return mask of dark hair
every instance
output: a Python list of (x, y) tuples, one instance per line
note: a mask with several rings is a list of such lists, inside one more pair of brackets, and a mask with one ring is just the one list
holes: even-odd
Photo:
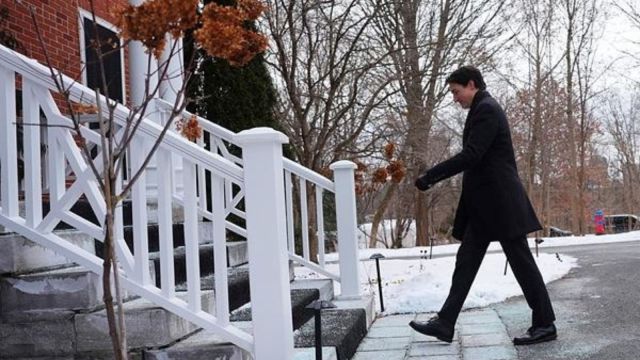
[(456, 70), (449, 75), (446, 80), (446, 84), (454, 83), (466, 86), (472, 79), (476, 87), (480, 90), (485, 90), (486, 86), (481, 73), (478, 69), (473, 66), (467, 65), (469, 66), (464, 66)]

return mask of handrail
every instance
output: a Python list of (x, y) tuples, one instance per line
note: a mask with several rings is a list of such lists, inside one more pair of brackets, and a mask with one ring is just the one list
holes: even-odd
[(289, 159), (285, 158), (283, 166), (285, 170), (287, 170), (308, 181), (310, 181), (331, 192), (335, 192), (335, 186), (334, 182), (325, 177), (320, 174), (301, 165)]
[[(334, 192), (335, 188), (333, 181), (316, 172), (305, 167), (287, 158), (283, 158), (283, 163), (284, 169), (297, 175), (308, 181), (312, 182), (329, 191)], [(239, 146), (236, 139), (237, 134), (236, 133), (197, 115), (193, 114), (186, 110), (183, 110), (182, 115), (186, 117), (196, 116), (199, 124), (203, 129), (220, 138), (234, 145)], [(171, 109), (172, 105), (166, 101), (159, 98), (155, 100), (158, 107), (168, 110)]]
[[(195, 115), (200, 125), (204, 130), (208, 131), (225, 140), (231, 142), (235, 144), (234, 140), (236, 135), (236, 133), (206, 119), (192, 113), (184, 109), (180, 114), (185, 117), (190, 117)], [(165, 100), (160, 98), (156, 98), (155, 101), (159, 108), (166, 110), (172, 110), (173, 105)]]

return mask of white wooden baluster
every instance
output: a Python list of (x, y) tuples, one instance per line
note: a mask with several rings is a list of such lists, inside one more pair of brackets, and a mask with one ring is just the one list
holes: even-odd
[(286, 233), (284, 195), (282, 144), (288, 141), (283, 134), (267, 128), (257, 128), (238, 133), (236, 140), (243, 147), (245, 197), (249, 253), (250, 292), (253, 300), (251, 304), (252, 308), (255, 359), (291, 360), (293, 356), (293, 336), (288, 261), (285, 237)]
[(40, 123), (39, 104), (33, 92), (33, 85), (29, 80), (23, 79), (22, 90), (23, 112), (24, 156), (25, 182), (25, 197), (26, 219), (27, 226), (35, 227), (42, 219), (42, 192), (41, 169), (41, 155), (40, 151), (41, 145), (40, 136), (41, 128)]
[[(146, 183), (146, 174), (143, 172), (132, 187), (132, 204), (133, 226), (135, 268), (134, 275), (134, 279), (140, 284), (144, 286), (150, 283), (149, 262), (148, 233), (148, 226), (147, 203), (146, 198), (147, 194)], [(129, 154), (131, 161), (131, 179), (142, 165), (144, 157), (148, 150), (143, 139), (139, 138), (131, 143)]]
[(63, 130), (55, 128), (49, 128), (47, 133), (47, 151), (49, 178), (49, 197), (50, 211), (55, 211), (59, 206), (59, 199), (63, 196), (65, 189), (65, 163), (64, 154), (58, 140), (59, 133)]
[[(198, 192), (198, 202), (199, 208), (203, 212), (207, 210), (206, 202), (207, 204), (205, 169), (201, 166), (197, 166)], [(203, 137), (197, 139), (197, 144), (204, 149), (205, 145)]]
[(11, 71), (4, 68), (0, 67), (0, 135), (3, 139), (0, 143), (1, 185), (0, 194), (2, 202), (2, 214), (9, 217), (17, 217), (19, 213), (18, 202), (17, 156), (16, 125), (15, 90), (15, 74)]
[(227, 265), (226, 230), (225, 203), (225, 184), (224, 179), (218, 176), (213, 176), (212, 181), (212, 199), (214, 219), (213, 224), (214, 259), (216, 316), (220, 322), (220, 326), (227, 326), (229, 322), (228, 280)]
[(286, 210), (287, 228), (287, 235), (289, 252), (292, 254), (295, 254), (295, 241), (294, 228), (293, 205), (293, 193), (292, 174), (288, 171), (284, 171), (285, 177)]
[(225, 216), (226, 216), (232, 212), (233, 202), (233, 186), (231, 181), (229, 180), (225, 180)]
[(299, 179), (300, 195), (301, 217), (301, 225), (302, 239), (303, 255), (304, 259), (308, 261), (310, 259), (309, 238), (308, 214), (307, 193), (307, 187), (306, 182), (304, 178), (300, 177)]
[(184, 206), (184, 227), (185, 247), (187, 278), (188, 300), (189, 308), (193, 311), (201, 311), (200, 282), (199, 252), (198, 229), (198, 209), (196, 189), (196, 167), (194, 163), (188, 159), (184, 158), (183, 163)]
[(317, 225), (317, 230), (318, 252), (318, 260), (321, 267), (325, 267), (325, 242), (324, 225), (323, 202), (323, 190), (320, 186), (316, 186), (316, 203)]
[(334, 173), (335, 184), (336, 210), (337, 231), (339, 250), (339, 259), (341, 283), (341, 297), (347, 299), (353, 299), (361, 297), (359, 281), (359, 264), (356, 232), (357, 226), (355, 194), (355, 186), (354, 173), (356, 166), (353, 162), (347, 161), (339, 161), (329, 166)]
[(158, 177), (163, 180), (159, 181), (158, 206), (159, 245), (160, 255), (160, 277), (161, 287), (163, 295), (169, 298), (173, 297), (175, 293), (174, 250), (172, 208), (172, 191), (173, 187), (172, 180), (171, 153), (165, 149), (161, 148), (157, 152), (158, 164)]
[[(129, 274), (133, 272), (134, 265), (134, 259), (126, 243), (124, 236), (123, 202), (122, 202), (115, 208), (114, 215), (114, 228), (116, 252), (120, 265), (122, 265), (126, 273)], [(123, 172), (121, 171), (115, 183), (115, 190), (118, 195), (122, 190), (122, 182)]]

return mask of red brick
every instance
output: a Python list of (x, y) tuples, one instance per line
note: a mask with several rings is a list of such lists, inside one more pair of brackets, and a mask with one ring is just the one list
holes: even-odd
[[(79, 41), (78, 6), (88, 11), (91, 7), (89, 0), (72, 1), (66, 0), (40, 0), (30, 2), (34, 7), (39, 30), (41, 35), (46, 43), (46, 49), (54, 67), (64, 70), (71, 78), (79, 78), (81, 66), (80, 62)], [(7, 27), (14, 35), (23, 48), (22, 52), (45, 64), (45, 57), (30, 15), (24, 6), (19, 6), (13, 1), (8, 1), (9, 17)], [(95, 7), (97, 16), (108, 21), (114, 22), (109, 10), (115, 1), (127, 2), (127, 0), (94, 0)], [(128, 55), (125, 49), (125, 70), (128, 66)], [(126, 81), (128, 89), (129, 78), (127, 74)]]

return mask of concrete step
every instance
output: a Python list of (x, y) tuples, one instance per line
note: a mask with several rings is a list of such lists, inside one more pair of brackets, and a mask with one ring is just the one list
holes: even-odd
[(319, 293), (319, 299), (327, 301), (334, 299), (334, 290), (333, 281), (328, 279), (297, 279), (291, 281), (290, 286), (292, 290), (301, 289), (317, 289)]
[(75, 336), (74, 319), (75, 313), (71, 312), (57, 313), (57, 318), (50, 317), (47, 321), (32, 322), (24, 323), (14, 323), (0, 322), (0, 358), (6, 359), (27, 358), (61, 358), (70, 356), (74, 353), (76, 345)]
[[(0, 277), (0, 320), (7, 322), (21, 322), (42, 321), (52, 317), (56, 317), (58, 312), (89, 312), (103, 307), (103, 301), (102, 280), (100, 276), (82, 268), (77, 266), (67, 268), (24, 275)], [(248, 267), (230, 268), (228, 274), (228, 281), (230, 308), (231, 312), (250, 301), (250, 296)], [(201, 289), (206, 290), (213, 290), (215, 286), (214, 274), (201, 278)], [(177, 286), (177, 291), (186, 291), (186, 284), (183, 282)], [(151, 272), (151, 282), (156, 282), (154, 268)], [(124, 288), (123, 295), (126, 299), (131, 298)]]
[[(0, 358), (68, 357), (92, 359), (112, 359), (112, 354), (106, 312), (103, 308), (89, 313), (76, 312), (67, 310), (53, 311), (46, 317), (40, 316), (36, 321), (32, 318), (22, 322), (0, 322)], [(151, 347), (167, 346), (199, 329), (194, 324), (143, 299), (135, 299), (124, 304), (128, 347), (133, 351)], [(203, 311), (213, 312), (213, 291), (203, 291), (202, 296)], [(187, 294), (181, 293), (178, 297), (185, 298)]]
[[(101, 276), (78, 266), (26, 275), (0, 277), (0, 318), (4, 322), (24, 322), (45, 321), (50, 318), (55, 318), (62, 312), (92, 311), (103, 306), (103, 290)], [(123, 289), (123, 298), (128, 298), (129, 294)]]
[[(248, 259), (247, 246), (246, 241), (240, 242), (231, 242), (227, 243), (227, 267), (236, 267), (247, 263)], [(205, 277), (214, 273), (214, 247), (211, 243), (199, 245), (199, 263), (201, 276)], [(175, 280), (176, 284), (180, 284), (186, 282), (186, 258), (185, 247), (181, 246), (174, 249), (174, 264)], [(155, 275), (157, 281), (156, 285), (160, 286), (160, 253), (154, 253), (150, 255), (150, 261), (152, 262)]]
[[(319, 298), (319, 291), (316, 289), (299, 289), (293, 290), (292, 288), (291, 293), (292, 314), (293, 328), (296, 329), (306, 322), (313, 316), (313, 312), (304, 308), (308, 305)], [(252, 321), (252, 313), (250, 303), (233, 312), (230, 317), (230, 321)]]
[[(355, 353), (359, 344), (365, 336), (374, 319), (374, 301), (372, 297), (368, 296), (363, 296), (363, 298), (355, 300), (332, 300), (336, 308), (323, 310), (321, 319), (322, 325), (322, 347), (335, 347), (338, 360), (346, 360), (351, 358)], [(297, 330), (294, 335), (294, 342), (296, 347), (305, 348), (315, 346), (315, 318), (308, 321)]]
[[(29, 275), (4, 280), (2, 292), (2, 301), (3, 319), (0, 325), (0, 358), (6, 354), (9, 358), (42, 356), (46, 355), (93, 359), (112, 359), (111, 346), (106, 315), (102, 302), (100, 276), (75, 268), (60, 271)], [(143, 299), (138, 298), (124, 303), (128, 344), (130, 349), (139, 351), (143, 349), (165, 347), (197, 330), (196, 326), (181, 318)], [(248, 268), (230, 268), (228, 284), (231, 311), (237, 309), (249, 300), (249, 285)], [(214, 308), (214, 280), (212, 275), (201, 280), (203, 290), (202, 301), (204, 311), (212, 312)], [(186, 285), (177, 285), (177, 290), (184, 298)], [(81, 306), (96, 310), (90, 312)], [(74, 292), (66, 292), (62, 290), (78, 290)]]
[[(128, 348), (133, 350), (151, 347), (166, 346), (196, 331), (198, 327), (184, 319), (144, 299), (138, 299), (124, 304)], [(75, 315), (75, 323), (77, 343), (76, 353), (87, 355), (91, 354), (96, 357), (111, 354), (111, 340), (109, 336), (106, 310), (101, 310), (92, 313), (80, 314)], [(204, 291), (201, 296), (203, 312), (214, 312), (214, 296), (213, 291)], [(186, 298), (186, 293), (182, 293), (177, 297)]]
[[(343, 360), (350, 359), (355, 353), (358, 346), (367, 333), (366, 320), (366, 314), (364, 309), (328, 309), (322, 311), (322, 347), (335, 347), (339, 360)], [(306, 348), (315, 346), (315, 319), (311, 319), (300, 328), (296, 333), (294, 337), (295, 347)]]
[[(47, 248), (43, 247), (28, 239), (15, 233), (8, 233), (0, 236), (0, 243), (3, 244), (0, 253), (0, 274), (19, 274), (52, 269), (74, 265), (71, 261), (64, 257)], [(57, 235), (91, 254), (95, 254), (94, 239), (87, 235), (82, 234), (74, 230), (63, 230), (61, 231), (55, 231)]]
[[(199, 244), (209, 244), (213, 243), (213, 234), (212, 223), (207, 221), (200, 221), (198, 224)], [(149, 252), (155, 252), (159, 251), (159, 228), (158, 224), (150, 222), (147, 226), (147, 234), (149, 245)], [(184, 229), (184, 223), (181, 222), (172, 224), (172, 231), (173, 247), (176, 248), (185, 246)], [(131, 251), (134, 252), (134, 243), (133, 226), (124, 226), (124, 236), (125, 242)], [(102, 248), (99, 244), (96, 250), (96, 254), (102, 254)]]
[[(92, 208), (90, 203), (82, 196), (71, 208), (71, 212), (72, 212), (89, 221), (95, 224), (99, 223)], [(158, 220), (157, 211), (158, 206), (154, 199), (148, 199), (147, 204), (147, 216), (149, 224), (157, 224)], [(130, 200), (125, 200), (122, 202), (123, 222), (125, 226), (130, 226), (132, 223), (132, 204)], [(183, 208), (174, 204), (172, 211), (173, 223), (182, 222), (184, 218), (183, 213)], [(48, 198), (43, 198), (43, 215), (46, 215), (49, 211), (50, 207)], [(69, 225), (63, 222), (61, 222), (55, 229), (70, 229)], [(19, 205), (24, 209), (24, 202)]]
[[(250, 354), (234, 345), (226, 342), (213, 333), (208, 331), (201, 331), (168, 348), (151, 350), (144, 351), (144, 360), (210, 360), (214, 359), (235, 360), (252, 360)], [(294, 360), (315, 360), (315, 349), (309, 348), (295, 348)], [(335, 348), (331, 347), (323, 347), (323, 360), (338, 360)]]
[[(144, 351), (144, 358), (155, 360), (170, 360), (174, 359), (189, 360), (207, 360), (214, 359), (237, 360), (245, 360), (250, 359), (249, 354), (236, 346), (221, 339), (211, 332), (201, 331), (178, 342), (170, 347), (151, 349)], [(322, 300), (327, 300), (327, 296), (333, 297), (333, 283), (329, 280), (305, 280), (303, 281), (293, 281), (292, 286), (292, 315), (294, 319), (294, 330), (306, 323), (313, 313), (305, 308), (307, 304), (321, 296)], [(250, 309), (249, 305), (239, 309), (232, 314), (234, 325), (242, 328), (251, 334)], [(297, 360), (315, 359), (315, 350), (307, 348), (297, 348), (295, 358)], [(326, 347), (323, 351), (323, 359), (338, 360), (335, 347)]]
[[(24, 274), (51, 270), (74, 265), (71, 261), (49, 249), (43, 247), (15, 233), (8, 233), (0, 236), (0, 241), (3, 245), (3, 249), (0, 253), (0, 274)], [(95, 240), (91, 237), (76, 230), (55, 230), (56, 235), (92, 254), (102, 257), (103, 251), (103, 242)], [(200, 222), (199, 243), (202, 244), (201, 258), (205, 275), (211, 273), (213, 264), (213, 251), (211, 229), (210, 223)], [(227, 242), (227, 266), (233, 267), (248, 263), (248, 251), (246, 241)], [(176, 269), (180, 271), (178, 281), (184, 281), (184, 239), (183, 224), (179, 223), (173, 225), (174, 239), (174, 246), (176, 250)], [(148, 226), (149, 248), (151, 259), (158, 263), (158, 226), (152, 224)], [(125, 234), (129, 247), (133, 250), (133, 235), (130, 227), (126, 229)]]
[[(72, 265), (71, 261), (7, 229), (1, 229), (0, 241), (3, 245), (3, 249), (0, 253), (0, 274), (20, 274), (48, 270)], [(61, 223), (53, 230), (57, 235), (92, 254), (102, 257), (103, 244), (89, 236), (72, 229), (67, 224)], [(158, 250), (157, 204), (150, 203), (148, 207), (149, 235), (150, 253)], [(98, 223), (89, 203), (82, 198), (72, 207), (71, 211), (95, 224)], [(173, 212), (175, 225), (174, 224), (175, 247), (184, 245), (184, 238), (181, 221), (183, 222), (182, 209), (176, 207)], [(133, 240), (131, 228), (131, 201), (124, 201), (122, 207), (125, 226), (125, 238), (131, 248), (133, 248)], [(246, 253), (241, 246), (231, 246), (229, 250), (230, 262), (237, 264), (246, 262)], [(200, 243), (212, 243), (211, 226), (200, 222)], [(43, 214), (49, 213), (49, 203), (46, 199), (43, 203)], [(24, 214), (24, 202), (22, 202), (20, 212)]]
[[(305, 307), (315, 300), (328, 300), (333, 299), (333, 285), (332, 281), (325, 279), (314, 279), (312, 280), (296, 280), (291, 283), (291, 296), (293, 323), (294, 330), (299, 328), (313, 316), (313, 312)], [(248, 303), (231, 314), (231, 321), (252, 321), (250, 302)]]
[[(250, 301), (250, 295), (249, 272), (248, 267), (245, 266), (241, 267), (228, 269), (228, 283), (229, 303), (230, 311), (232, 311), (239, 308)], [(215, 290), (215, 278), (213, 274), (201, 277), (201, 290)], [(177, 291), (186, 291), (187, 288), (186, 283), (183, 282), (175, 287)]]

